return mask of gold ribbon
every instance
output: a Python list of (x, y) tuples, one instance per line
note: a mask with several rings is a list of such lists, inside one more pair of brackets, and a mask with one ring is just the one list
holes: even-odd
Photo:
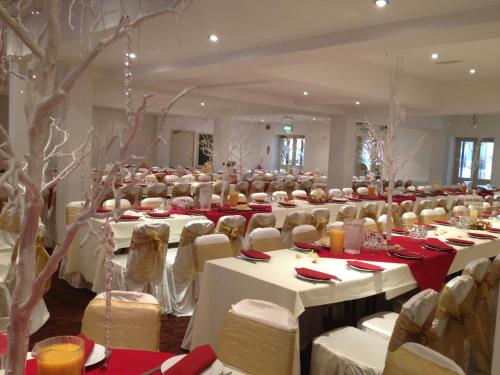
[[(192, 229), (200, 228), (195, 225), (191, 230), (190, 226), (185, 226), (182, 230), (178, 248), (190, 246), (193, 247), (193, 252), (194, 252), (194, 242), (197, 237), (204, 234), (208, 234), (213, 233), (213, 223), (211, 223), (212, 227), (205, 231), (196, 231)], [(187, 276), (192, 280), (194, 280), (196, 272), (195, 258), (193, 253), (187, 267), (186, 272)]]
[(239, 227), (235, 227), (227, 225), (225, 222), (221, 222), (218, 228), (218, 232), (226, 235), (232, 240), (236, 239), (243, 235)]
[(354, 206), (344, 206), (342, 207), (341, 207), (338, 213), (337, 218), (338, 221), (343, 221), (347, 219), (355, 219), (357, 211), (357, 208)]
[(20, 225), (20, 219), (18, 214), (16, 213), (9, 215), (6, 212), (5, 214), (0, 216), (0, 230), (3, 230), (10, 233), (19, 233)]
[(326, 226), (327, 225), (329, 221), (328, 218), (322, 217), (318, 217), (316, 222), (314, 226), (315, 226), (317, 230), (320, 235), (324, 233)]
[(132, 270), (127, 270), (127, 276), (138, 282), (157, 282), (161, 277), (164, 268), (165, 258), (165, 244), (159, 233), (156, 231), (149, 231), (143, 235), (136, 232), (133, 234), (131, 242), (130, 251), (139, 251), (142, 253), (137, 258), (137, 263)]
[(428, 316), (426, 320), (422, 326), (420, 326), (403, 314), (400, 314), (397, 320), (392, 334), (390, 340), (388, 350), (391, 352), (397, 350), (402, 345), (407, 342), (413, 342), (421, 344), (425, 346), (434, 346), (438, 339), (438, 335), (432, 328), (432, 323), (434, 318), (435, 310), (433, 310)]
[(314, 225), (315, 221), (313, 217), (310, 213), (298, 211), (287, 215), (285, 218), (285, 221), (282, 228), (282, 232), (288, 232), (292, 230), (295, 226), (306, 224), (310, 224)]
[(276, 218), (273, 214), (256, 214), (251, 217), (251, 218), (248, 224), (246, 233), (249, 234), (255, 229), (258, 228), (269, 228), (267, 227), (275, 228)]
[(464, 344), (466, 339), (471, 343), (471, 350), (477, 369), (486, 373), (491, 369), (491, 357), (489, 352), (480, 320), (474, 309), (477, 291), (477, 287), (474, 287), (459, 306), (450, 289), (444, 288), (441, 294), (436, 315), (437, 320), (447, 320), (445, 333), (441, 336), (439, 341), (432, 348), (452, 359), (467, 372), (466, 365), (467, 361)]

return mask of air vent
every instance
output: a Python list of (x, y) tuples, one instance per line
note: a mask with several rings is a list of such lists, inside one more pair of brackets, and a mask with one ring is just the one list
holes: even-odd
[(442, 61), (434, 62), (437, 64), (455, 64), (463, 62), (462, 60), (449, 60), (447, 61)]

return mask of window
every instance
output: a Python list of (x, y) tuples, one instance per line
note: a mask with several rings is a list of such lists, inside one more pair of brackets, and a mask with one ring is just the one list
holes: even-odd
[(198, 136), (198, 165), (201, 166), (208, 162), (208, 163), (212, 163), (213, 149), (213, 134), (199, 133)]
[(493, 160), (494, 144), (494, 139), (476, 138), (457, 138), (455, 152), (454, 175), (454, 183), (468, 181), (472, 181), (472, 185), (490, 184)]
[(299, 167), (300, 169), (304, 164), (305, 136), (280, 136), (280, 148), (279, 167), (280, 171), (287, 171), (289, 166)]
[(372, 156), (370, 154), (368, 146), (364, 142), (364, 136), (368, 130), (367, 129), (365, 124), (358, 122), (357, 125), (357, 130), (358, 134), (357, 139), (357, 158), (356, 169), (355, 173), (359, 176), (370, 174), (374, 174), (379, 176), (381, 173), (381, 169), (380, 162), (376, 160), (372, 160)]

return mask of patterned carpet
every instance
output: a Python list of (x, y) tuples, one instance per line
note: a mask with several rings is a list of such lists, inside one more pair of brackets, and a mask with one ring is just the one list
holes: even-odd
[[(30, 337), (30, 350), (34, 343), (46, 338), (59, 335), (74, 335), (80, 333), (81, 326), (81, 322), (85, 308), (95, 294), (85, 289), (75, 289), (68, 285), (65, 281), (61, 280), (54, 275), (51, 288), (45, 296), (45, 301), (50, 314), (50, 318), (44, 326), (37, 332)], [(189, 317), (176, 317), (172, 315), (162, 315), (162, 326), (160, 340), (160, 351), (176, 354), (182, 353), (180, 345), (189, 321)]]

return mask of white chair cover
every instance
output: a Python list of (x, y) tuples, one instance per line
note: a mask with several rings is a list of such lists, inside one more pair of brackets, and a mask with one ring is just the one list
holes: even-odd
[(175, 208), (193, 208), (194, 206), (194, 202), (193, 198), (186, 196), (179, 196), (172, 199), (172, 207)]
[[(113, 210), (116, 206), (117, 208), (116, 203), (117, 203), (115, 199), (110, 199), (103, 202), (103, 208)], [(130, 202), (128, 200), (124, 199), (120, 199), (119, 202), (119, 208), (123, 209), (130, 208), (131, 206)]]
[(420, 213), (420, 222), (423, 223), (428, 224), (432, 224), (435, 219), (435, 210), (433, 209), (423, 209)]
[(448, 216), (447, 215), (446, 209), (442, 207), (436, 207), (434, 210), (435, 220), (447, 220)]
[(342, 190), (340, 189), (336, 189), (330, 189), (328, 193), (328, 196), (331, 197), (338, 198), (342, 197)]
[(295, 226), (292, 230), (292, 243), (297, 242), (309, 243), (313, 243), (319, 239), (319, 235), (316, 229), (313, 225), (307, 224), (303, 224), (305, 225), (301, 225)]
[(359, 187), (356, 191), (358, 195), (367, 195), (368, 193), (368, 188), (366, 187)]
[(216, 194), (212, 194), (211, 203), (212, 204), (219, 204), (219, 206), (222, 202), (221, 196)]
[(249, 243), (248, 248), (259, 251), (271, 251), (281, 249), (285, 248), (284, 247), (281, 240), (281, 233), (275, 228), (268, 227), (266, 228), (257, 228), (252, 231), (249, 236)]
[(288, 198), (288, 194), (284, 191), (278, 190), (279, 191), (275, 191), (272, 193), (272, 197), (275, 199), (286, 199)]
[(307, 198), (307, 192), (304, 190), (295, 190), (291, 192), (293, 193), (292, 194), (293, 198)]
[(225, 234), (229, 239), (235, 255), (240, 253), (242, 246), (243, 242), (243, 238), (245, 234), (245, 230), (246, 220), (244, 216), (238, 215), (230, 215), (221, 217), (217, 223), (216, 228), (216, 233)]
[(364, 218), (363, 231), (364, 233), (371, 232), (378, 232), (378, 229), (377, 224), (374, 219), (370, 218)]
[(164, 198), (158, 197), (152, 197), (150, 198), (145, 198), (141, 200), (140, 206), (147, 207), (152, 207), (157, 208), (161, 206), (164, 202)]
[(263, 202), (267, 197), (268, 196), (266, 193), (262, 192), (256, 192), (258, 193), (253, 193), (250, 195), (251, 201)]
[(303, 211), (296, 211), (288, 214), (285, 218), (281, 233), (282, 237), (282, 241), (285, 248), (291, 247), (293, 242), (292, 239), (292, 232), (293, 228), (299, 225), (308, 224), (312, 225), (315, 222), (313, 216), (309, 212)]
[(453, 207), (452, 212), (452, 216), (456, 217), (461, 216), (469, 216), (469, 213), (468, 208), (462, 205), (458, 205), (458, 206)]
[(403, 228), (407, 228), (410, 227), (415, 224), (418, 220), (417, 216), (415, 213), (411, 212), (404, 212), (402, 216), (402, 224)]
[(344, 197), (351, 196), (353, 193), (353, 189), (351, 188), (343, 188), (342, 191)]

